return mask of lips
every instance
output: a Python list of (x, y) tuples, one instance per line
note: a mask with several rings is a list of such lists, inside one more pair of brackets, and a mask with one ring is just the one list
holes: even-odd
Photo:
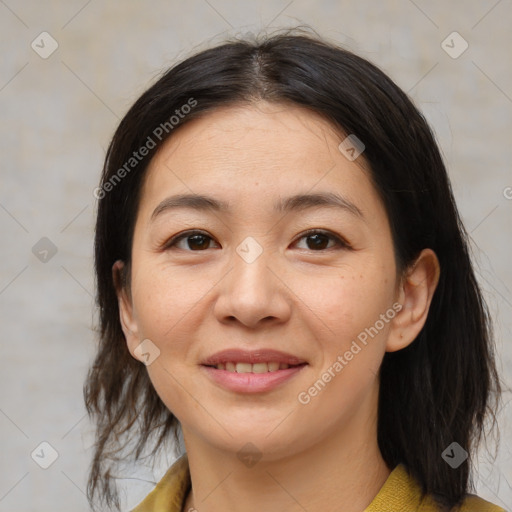
[(266, 349), (249, 351), (237, 349), (228, 349), (216, 353), (204, 360), (202, 364), (206, 366), (216, 366), (220, 364), (226, 365), (226, 363), (242, 363), (254, 365), (260, 363), (277, 363), (290, 366), (298, 366), (306, 363), (305, 360), (293, 355), (279, 351)]
[(259, 350), (247, 351), (236, 349), (229, 349), (214, 354), (204, 360), (201, 365), (206, 375), (214, 382), (224, 388), (237, 393), (256, 393), (267, 392), (279, 386), (299, 373), (308, 364), (305, 360), (293, 355), (273, 350)]

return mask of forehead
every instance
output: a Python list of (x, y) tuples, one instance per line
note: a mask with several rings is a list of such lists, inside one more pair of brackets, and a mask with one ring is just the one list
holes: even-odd
[(141, 205), (154, 204), (170, 193), (206, 193), (240, 201), (248, 204), (257, 197), (266, 197), (273, 205), (275, 197), (310, 191), (337, 191), (360, 203), (369, 203), (380, 200), (369, 178), (368, 170), (362, 156), (353, 161), (348, 160), (337, 147), (346, 136), (318, 114), (299, 106), (260, 102), (256, 104), (223, 107), (206, 113), (201, 117), (189, 121), (178, 129), (164, 144), (150, 162), (145, 179)]

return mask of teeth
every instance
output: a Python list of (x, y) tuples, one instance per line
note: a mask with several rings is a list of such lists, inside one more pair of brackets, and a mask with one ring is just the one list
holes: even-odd
[(274, 372), (278, 370), (287, 369), (289, 368), (289, 365), (285, 363), (271, 362), (267, 363), (263, 362), (253, 364), (247, 363), (243, 363), (228, 362), (224, 363), (220, 363), (216, 365), (216, 369), (240, 373), (261, 373)]
[(279, 368), (279, 363), (277, 362), (271, 362), (269, 363), (268, 364), (268, 371), (277, 371)]
[(249, 363), (236, 363), (236, 372), (239, 373), (248, 373), (252, 371), (252, 365)]
[(257, 363), (252, 365), (252, 372), (255, 373), (264, 373), (268, 372), (268, 364), (266, 363)]

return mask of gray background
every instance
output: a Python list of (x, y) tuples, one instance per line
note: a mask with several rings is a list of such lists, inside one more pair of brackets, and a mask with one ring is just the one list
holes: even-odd
[[(92, 192), (97, 185), (106, 147), (118, 122), (135, 99), (163, 69), (197, 49), (222, 41), (225, 36), (308, 23), (322, 35), (341, 43), (379, 65), (414, 99), (434, 128), (447, 163), (459, 208), (472, 240), (479, 277), (495, 321), (500, 369), (508, 385), (512, 382), (512, 275), (511, 264), (512, 178), (511, 168), (512, 68), (510, 61), (512, 42), (512, 1), (481, 1), (409, 0), (309, 1), (235, 2), (231, 0), (147, 1), (26, 1), (0, 0), (0, 37), (4, 48), (0, 64), (0, 227), (2, 232), (0, 279), (1, 345), (0, 427), (1, 431), (0, 511), (88, 511), (84, 493), (87, 467), (91, 458), (92, 428), (84, 414), (82, 384), (94, 351), (94, 318), (92, 258), (93, 224), (96, 202)], [(477, 491), (482, 496), (507, 508), (512, 504), (512, 409), (508, 392), (500, 419), (501, 443), (495, 464), (484, 450), (480, 457)], [(166, 458), (153, 473), (147, 468), (126, 468), (122, 476), (136, 478), (122, 480), (125, 508), (135, 505), (152, 487), (172, 460)], [(45, 440), (58, 452), (58, 457), (48, 469), (41, 469), (30, 454)], [(40, 33), (47, 31), (59, 46), (46, 60), (30, 46), (34, 40), (39, 53), (49, 52), (52, 42)], [(37, 448), (34, 459), (49, 462), (50, 450)], [(460, 56), (465, 41), (454, 36), (442, 43), (455, 30), (470, 45)], [(53, 255), (48, 241), (38, 242), (46, 236), (58, 251)]]

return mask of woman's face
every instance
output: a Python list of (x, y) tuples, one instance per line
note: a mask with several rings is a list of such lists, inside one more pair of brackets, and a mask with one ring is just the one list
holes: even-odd
[(255, 105), (219, 109), (180, 127), (153, 158), (146, 175), (134, 233), (131, 275), (131, 297), (121, 301), (123, 325), (131, 355), (145, 362), (155, 390), (182, 425), (185, 441), (195, 439), (223, 450), (237, 452), (248, 442), (269, 459), (292, 454), (333, 436), (374, 436), (378, 391), (378, 370), (384, 354), (400, 336), (395, 326), (400, 297), (391, 234), (386, 213), (363, 165), (364, 154), (351, 162), (338, 147), (342, 139), (325, 120), (302, 108), (261, 102)]

